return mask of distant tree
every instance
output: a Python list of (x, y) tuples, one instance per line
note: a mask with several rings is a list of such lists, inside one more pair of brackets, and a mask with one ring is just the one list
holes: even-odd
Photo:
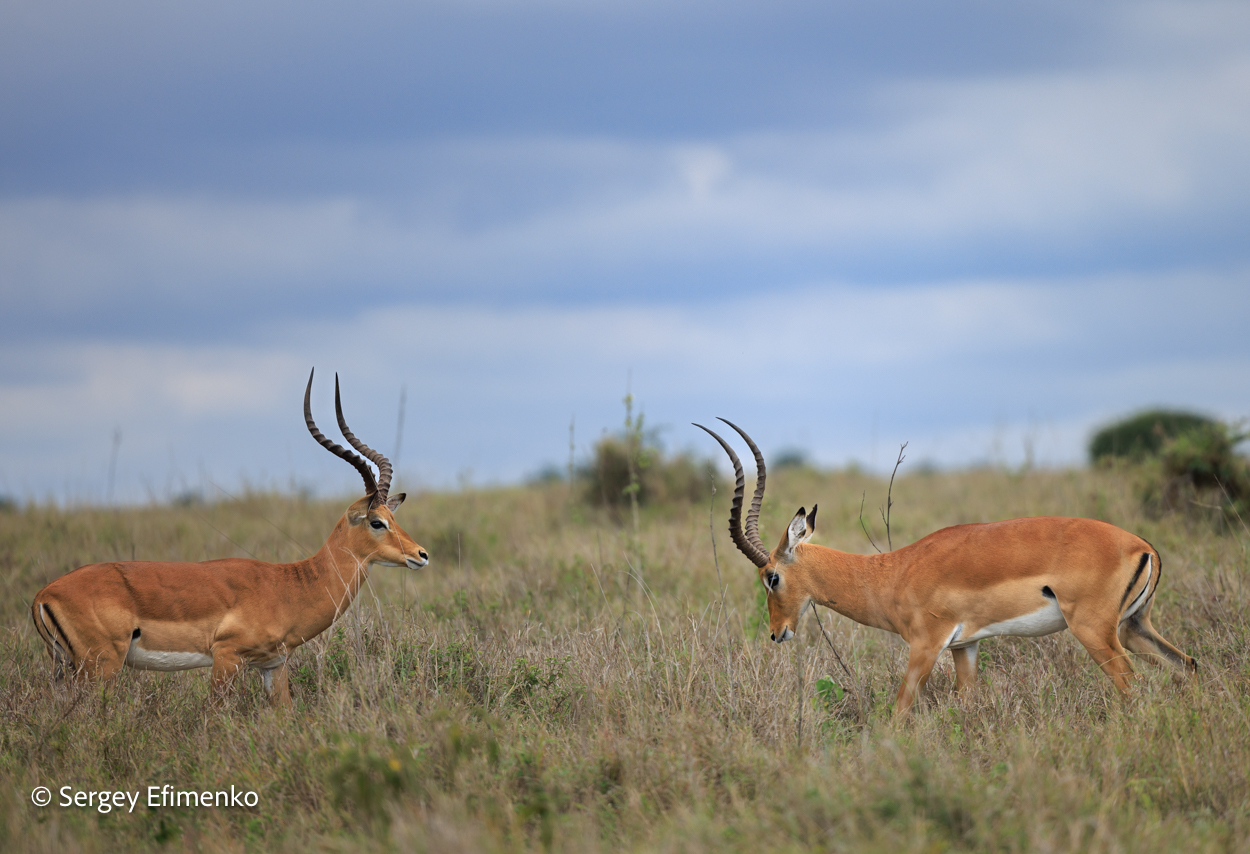
[(1217, 490), (1225, 493), (1228, 498), (1235, 501), (1250, 493), (1250, 480), (1248, 476), (1246, 459), (1235, 452), (1236, 446), (1250, 437), (1233, 426), (1219, 422), (1187, 431), (1165, 443), (1160, 455), (1164, 473), (1167, 477), (1192, 484), (1198, 490)]
[(791, 468), (804, 468), (809, 467), (810, 461), (806, 452), (800, 448), (792, 447), (787, 447), (776, 453), (769, 464), (769, 468), (777, 470)]
[(1250, 437), (1244, 430), (1244, 424), (1230, 424), (1191, 413), (1158, 410), (1138, 414), (1101, 430), (1091, 442), (1090, 455), (1095, 462), (1123, 459), (1139, 464), (1139, 495), (1147, 512), (1152, 515), (1179, 511), (1191, 516), (1208, 517), (1224, 530), (1237, 519), (1241, 524), (1250, 516), (1250, 461), (1236, 449)]
[(1109, 425), (1099, 430), (1092, 439), (1089, 450), (1091, 461), (1096, 463), (1106, 458), (1123, 458), (1138, 461), (1158, 456), (1167, 442), (1191, 431), (1215, 429), (1218, 422), (1198, 414), (1182, 411), (1160, 410), (1149, 410)]
[(631, 481), (630, 468), (630, 454), (634, 453), (634, 495), (639, 505), (703, 500), (709, 495), (711, 479), (716, 469), (711, 461), (696, 459), (686, 455), (665, 456), (651, 434), (632, 444), (625, 436), (605, 436), (595, 445), (592, 458), (576, 472), (583, 484), (584, 499), (590, 504), (621, 510), (629, 506)]

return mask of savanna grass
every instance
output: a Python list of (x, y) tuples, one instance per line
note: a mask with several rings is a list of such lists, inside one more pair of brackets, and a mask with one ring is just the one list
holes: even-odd
[[(421, 573), (379, 568), (347, 616), (293, 658), (293, 714), (271, 712), (253, 675), (218, 712), (207, 705), (207, 673), (159, 674), (126, 671), (112, 684), (63, 701), (51, 687), (45, 654), (29, 623), (28, 602), (41, 585), (79, 564), (106, 559), (198, 559), (246, 554), (287, 561), (317, 548), (346, 504), (257, 494), (232, 503), (111, 510), (32, 507), (0, 515), (0, 576), (5, 582), (0, 639), (0, 847), (36, 851), (188, 850), (659, 851), (1241, 851), (1250, 847), (1250, 602), (1246, 535), (1222, 535), (1186, 516), (1146, 519), (1124, 472), (978, 472), (901, 476), (894, 488), (893, 543), (901, 546), (947, 524), (1046, 514), (1097, 516), (1142, 534), (1165, 560), (1153, 619), (1164, 635), (1203, 663), (1195, 681), (1139, 662), (1135, 695), (1124, 703), (1070, 634), (981, 644), (979, 690), (956, 698), (950, 658), (943, 659), (910, 723), (897, 724), (889, 713), (907, 655), (901, 640), (823, 611), (823, 624), (854, 675), (841, 670), (810, 614), (793, 643), (769, 643), (755, 568), (733, 550), (725, 533), (728, 491), (721, 483), (713, 515), (720, 567), (712, 560), (708, 503), (643, 507), (639, 537), (579, 501), (565, 485), (417, 496), (400, 511), (400, 522), (433, 556)], [(824, 474), (796, 467), (772, 477), (761, 526), (770, 546), (799, 504), (821, 503), (817, 542), (848, 550), (869, 550), (857, 518), (863, 492), (871, 510), (884, 501), (884, 482), (851, 473)], [(256, 809), (137, 808), (133, 814), (30, 805), (32, 787), (133, 790), (164, 784), (214, 790), (232, 784), (259, 792)]]

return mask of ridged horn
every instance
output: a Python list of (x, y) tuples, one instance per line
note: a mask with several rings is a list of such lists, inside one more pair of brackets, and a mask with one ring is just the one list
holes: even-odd
[[(768, 550), (764, 547), (758, 536), (758, 513), (763, 494), (763, 478), (759, 479), (756, 492), (748, 522), (748, 533), (744, 534), (741, 525), (741, 514), (745, 491), (745, 478), (741, 462), (731, 446), (719, 435), (705, 426), (696, 423), (693, 425), (702, 429), (718, 441), (730, 458), (735, 470), (736, 482), (729, 520), (731, 539), (740, 551), (758, 567), (762, 568), (768, 564), (770, 557)], [(758, 449), (747, 439), (757, 456), (757, 462), (762, 463)], [(739, 428), (734, 427), (741, 435), (746, 436)]]
[(364, 459), (330, 440), (323, 435), (314, 422), (311, 410), (311, 390), (315, 368), (310, 373), (304, 399), (304, 411), (306, 424), (312, 436), (319, 444), (338, 457), (348, 462), (359, 471), (364, 481), (367, 495), (376, 495), (378, 491), (378, 485), (368, 464)]
[(388, 497), (393, 471), (390, 461), (380, 453), (372, 449), (359, 440), (352, 432), (345, 421), (342, 410), (338, 376), (336, 372), (335, 379), (335, 405), (337, 421), (343, 435), (354, 448), (378, 467), (378, 492), (373, 504), (385, 503)]
[(732, 428), (744, 439), (753, 453), (757, 469), (757, 482), (752, 501), (745, 523), (745, 533), (748, 538), (763, 548), (760, 536), (758, 519), (765, 490), (766, 470), (762, 453), (749, 435), (736, 425), (725, 419), (717, 418)]

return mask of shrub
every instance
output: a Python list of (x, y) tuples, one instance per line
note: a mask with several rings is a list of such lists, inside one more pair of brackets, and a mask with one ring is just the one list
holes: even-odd
[(666, 458), (653, 439), (630, 442), (620, 436), (606, 436), (596, 444), (591, 461), (580, 469), (584, 500), (593, 505), (618, 510), (628, 505), (631, 484), (630, 469), (630, 453), (634, 453), (633, 468), (637, 483), (636, 495), (639, 505), (672, 503), (702, 500), (708, 495), (710, 480), (716, 469), (710, 460), (698, 460), (683, 454)]
[(774, 455), (770, 466), (770, 470), (779, 470), (795, 468), (807, 468), (811, 466), (811, 462), (806, 452), (800, 448), (790, 447), (783, 449)]
[(1216, 511), (1217, 520), (1227, 521), (1227, 517), (1238, 515), (1245, 517), (1250, 493), (1250, 461), (1236, 453), (1236, 446), (1250, 436), (1240, 430), (1240, 425), (1234, 426), (1219, 422), (1211, 422), (1185, 431), (1163, 443), (1155, 460), (1148, 467), (1149, 474), (1143, 494), (1147, 509), (1158, 512), (1181, 509), (1202, 514)]
[(1096, 463), (1109, 458), (1125, 458), (1138, 461), (1158, 455), (1167, 441), (1174, 439), (1189, 431), (1215, 427), (1218, 423), (1201, 415), (1181, 411), (1159, 410), (1149, 410), (1102, 428), (1093, 437), (1089, 450), (1091, 461)]
[(1250, 493), (1250, 485), (1247, 481), (1247, 461), (1235, 453), (1235, 446), (1250, 436), (1244, 433), (1236, 432), (1235, 428), (1220, 421), (1181, 434), (1165, 443), (1160, 454), (1164, 472), (1169, 477), (1187, 480), (1199, 489), (1223, 489), (1235, 500)]

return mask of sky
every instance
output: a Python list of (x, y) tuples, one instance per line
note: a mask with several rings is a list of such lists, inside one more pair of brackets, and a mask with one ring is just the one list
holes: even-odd
[(77, 2), (9, 0), (0, 11), (0, 496), (76, 503), (161, 501), (192, 491), (213, 498), (241, 488), (296, 488), (330, 496), (360, 491), (356, 473), (313, 443), (302, 422), (303, 387), (314, 365), (313, 412), (332, 439), (335, 371), (354, 433), (397, 461), (397, 487), (414, 490), (518, 482), (549, 465), (584, 460), (603, 432), (621, 429), (627, 390), (669, 451), (720, 452), (691, 422), (726, 416), (748, 430), (768, 453), (800, 448), (821, 465), (888, 469), (903, 441), (911, 464), (1081, 466), (1092, 430), (1116, 417), (1159, 404), (1237, 420), (1250, 412), (1250, 7), (1243, 3), (953, 2), (458, 0), (454, 2)]

